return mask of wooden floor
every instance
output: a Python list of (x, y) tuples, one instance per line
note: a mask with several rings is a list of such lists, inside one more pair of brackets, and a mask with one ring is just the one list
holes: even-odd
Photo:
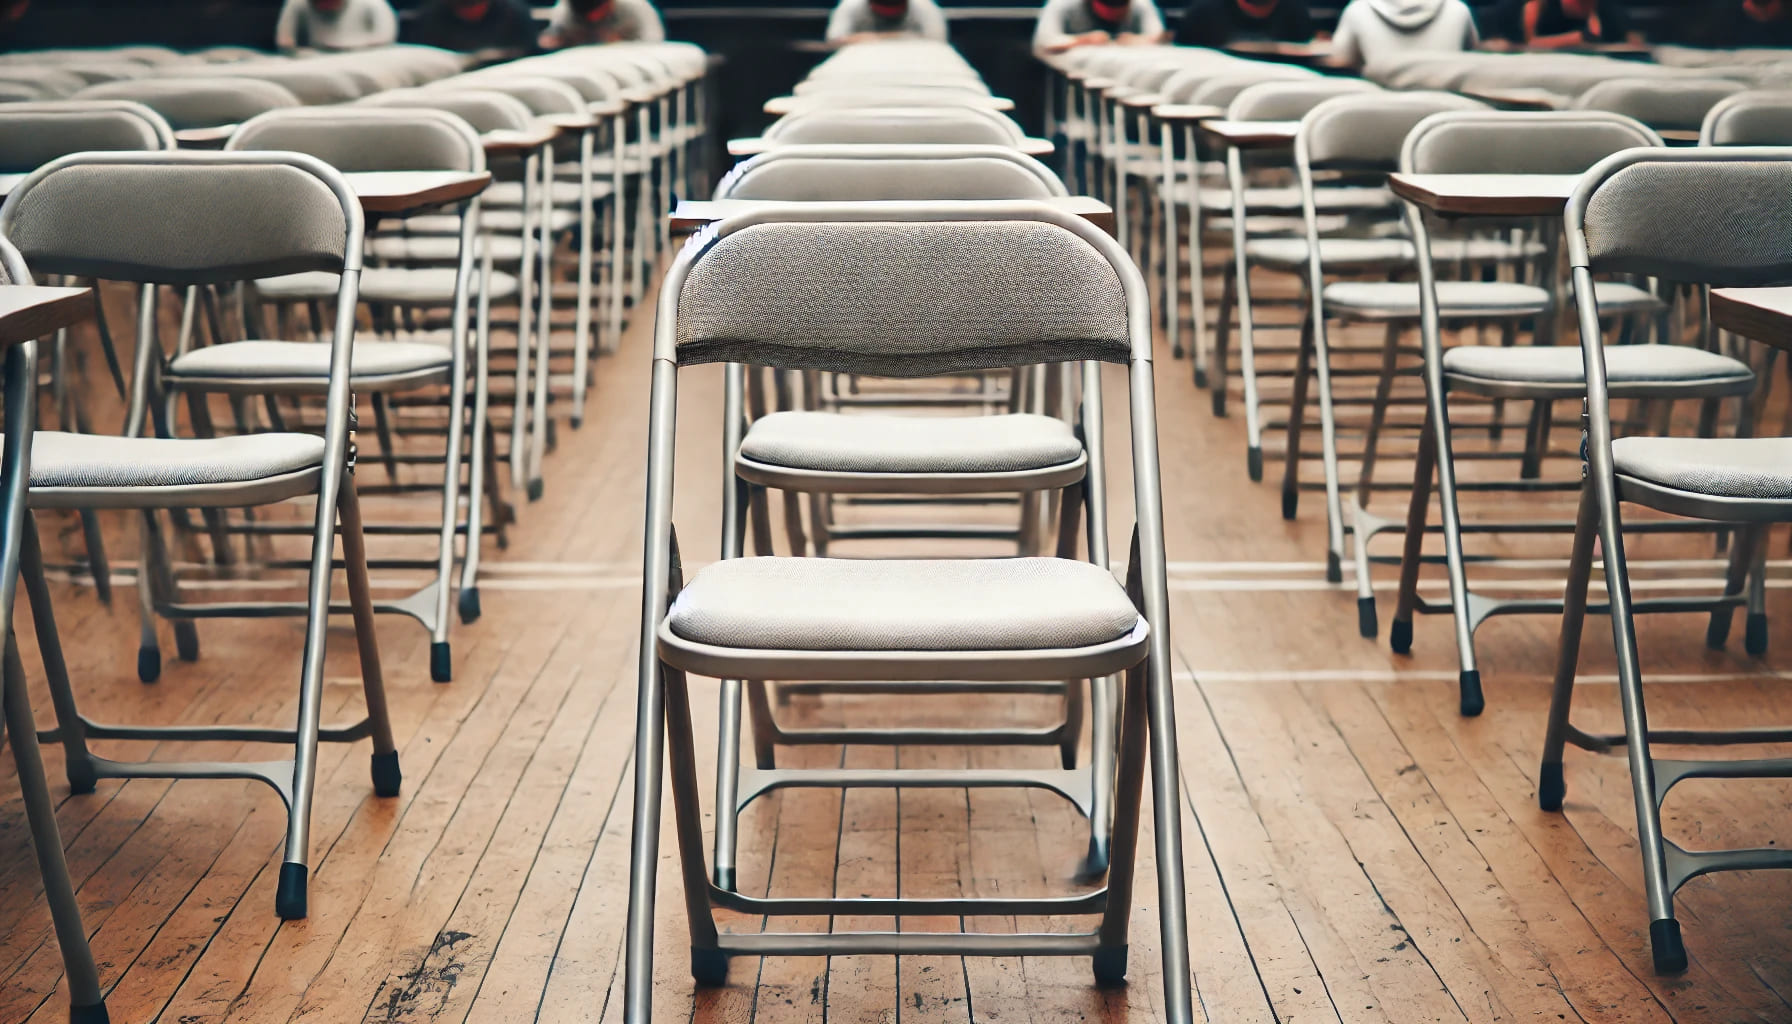
[[(1196, 1010), (1209, 1022), (1430, 1021), (1792, 1021), (1792, 876), (1748, 874), (1692, 881), (1678, 901), (1693, 967), (1678, 979), (1651, 974), (1629, 779), (1622, 757), (1569, 753), (1567, 814), (1540, 813), (1534, 790), (1556, 626), (1550, 618), (1494, 619), (1480, 633), (1490, 706), (1478, 720), (1457, 717), (1448, 620), (1421, 619), (1412, 658), (1358, 637), (1352, 592), (1322, 582), (1323, 508), (1310, 494), (1294, 524), (1278, 519), (1275, 487), (1245, 478), (1241, 416), (1219, 421), (1166, 349), (1158, 367)], [(406, 782), (398, 799), (371, 796), (365, 746), (324, 748), (312, 844), (311, 918), (282, 925), (271, 909), (284, 815), (274, 794), (252, 783), (135, 781), (60, 800), (60, 821), (115, 1022), (586, 1022), (620, 1017), (648, 349), (645, 323), (635, 324), (618, 355), (599, 362), (594, 403), (582, 430), (561, 429), (542, 501), (526, 507), (507, 551), (489, 544), (483, 620), (454, 632), (455, 681), (429, 682), (426, 637), (409, 620), (382, 619), (381, 639)], [(1071, 892), (1086, 832), (1072, 809), (1046, 794), (998, 791), (790, 791), (758, 802), (743, 820), (741, 887), (754, 894), (970, 895)], [(1161, 1015), (1153, 867), (1142, 865), (1127, 990), (1093, 990), (1086, 961), (859, 957), (734, 962), (727, 988), (696, 992), (690, 980), (672, 836), (661, 846), (656, 1021), (1150, 1021)], [(141, 722), (290, 721), (301, 629), (296, 622), (205, 623), (200, 661), (170, 664), (157, 686), (134, 681), (135, 611), (127, 591), (108, 609), (84, 585), (60, 583), (55, 592), (80, 696), (96, 718)], [(1730, 725), (1792, 719), (1785, 630), (1767, 661), (1706, 649), (1698, 616), (1653, 619), (1641, 636), (1656, 724)], [(0, 1023), (61, 1021), (67, 1009), (9, 760), (0, 760)], [(1785, 842), (1792, 785), (1749, 782), (1688, 784), (1667, 803), (1668, 832), (1692, 846)], [(715, 557), (720, 374), (708, 367), (686, 373), (677, 517), (689, 564)], [(796, 697), (783, 712), (798, 724), (1045, 720), (1057, 711), (1040, 698), (907, 700)], [(788, 762), (864, 766), (1050, 765), (1047, 750), (801, 748)], [(1577, 718), (1592, 729), (1616, 726), (1609, 633), (1596, 621), (1587, 629)], [(354, 648), (345, 629), (332, 633), (327, 709), (337, 719), (359, 714)], [(1037, 921), (909, 919), (906, 929), (1003, 930)], [(1774, 622), (1792, 622), (1783, 538), (1776, 540)], [(192, 755), (180, 744), (112, 743), (102, 751), (162, 759)], [(1110, 378), (1110, 424), (1117, 457), (1126, 449), (1124, 394)], [(714, 735), (714, 688), (697, 681), (698, 736)], [(827, 929), (829, 922), (734, 918), (729, 928)], [(1559, 589), (1560, 561), (1541, 561), (1514, 576)], [(44, 519), (50, 549), (79, 550), (64, 520)], [(1131, 515), (1124, 481), (1115, 482), (1116, 551)], [(1550, 537), (1520, 549), (1541, 559), (1563, 559), (1566, 541)], [(1683, 542), (1638, 550), (1703, 557)], [(115, 558), (130, 560), (120, 521)], [(1703, 561), (1680, 575), (1716, 577)]]

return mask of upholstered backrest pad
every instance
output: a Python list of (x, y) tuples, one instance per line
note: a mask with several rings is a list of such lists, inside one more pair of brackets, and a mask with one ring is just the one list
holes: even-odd
[(122, 103), (103, 105), (71, 104), (59, 110), (36, 104), (0, 104), (0, 173), (25, 173), (66, 154), (88, 151), (155, 150), (168, 148), (170, 141), (162, 135), (166, 125), (159, 125), (160, 118), (148, 109)]
[(1580, 174), (1610, 155), (1628, 148), (1661, 145), (1659, 138), (1641, 124), (1625, 117), (1592, 112), (1568, 114), (1476, 114), (1426, 122), (1410, 139), (1407, 168), (1416, 173), (1553, 174)]
[(1705, 127), (1706, 141), (1709, 145), (1768, 146), (1792, 145), (1792, 92), (1776, 90), (1738, 94), (1713, 108), (1709, 113)]
[(256, 79), (208, 79), (144, 79), (107, 83), (90, 87), (77, 94), (76, 99), (124, 99), (139, 102), (153, 109), (178, 130), (240, 123), (268, 110), (299, 105), (299, 100), (283, 86)]
[(423, 109), (350, 107), (340, 111), (304, 111), (272, 114), (244, 125), (231, 139), (231, 150), (280, 150), (310, 154), (345, 172), (452, 170), (469, 171), (483, 167), (483, 153), (469, 127), (457, 132), (451, 112)]
[(1620, 168), (1603, 180), (1588, 200), (1583, 222), (1592, 270), (1655, 275), (1673, 280), (1736, 287), (1792, 284), (1792, 208), (1792, 149), (1783, 160), (1646, 160)]
[(927, 200), (980, 200), (1048, 198), (1067, 194), (1061, 182), (1052, 182), (1024, 164), (989, 156), (927, 158), (860, 159), (801, 156), (740, 165), (720, 182), (717, 198), (796, 201)]
[(1096, 248), (1064, 227), (1029, 221), (905, 223), (773, 223), (746, 227), (716, 240), (693, 265), (678, 298), (676, 338), (680, 363), (731, 361), (902, 377), (1081, 359), (1124, 361), (1129, 355), (1129, 331), (1122, 285), (1112, 265)]
[(1454, 110), (1482, 110), (1485, 105), (1465, 97), (1433, 92), (1382, 92), (1338, 97), (1316, 106), (1302, 122), (1309, 163), (1315, 167), (1327, 166), (1391, 171), (1396, 168), (1408, 131), (1431, 114)]

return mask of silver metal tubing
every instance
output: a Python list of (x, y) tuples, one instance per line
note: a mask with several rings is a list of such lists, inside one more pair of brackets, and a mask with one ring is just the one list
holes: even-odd
[(948, 932), (818, 933), (766, 932), (762, 933), (729, 933), (722, 937), (717, 948), (729, 955), (762, 956), (939, 955), (964, 956), (1090, 956), (1099, 948), (1094, 936), (1083, 934), (1003, 934)]
[[(552, 308), (553, 276), (552, 263), (556, 242), (552, 229), (555, 164), (552, 143), (541, 146), (538, 165), (541, 176), (538, 213), (540, 234), (539, 245), (537, 356), (532, 396), (533, 411), (528, 456), (527, 494), (530, 500), (539, 499), (543, 486), (542, 465), (546, 450), (552, 345)], [(526, 316), (526, 310), (519, 310), (519, 316)]]
[(513, 411), (509, 457), (511, 482), (514, 491), (526, 492), (529, 479), (528, 453), (529, 371), (533, 345), (530, 321), (530, 301), (534, 286), (536, 233), (532, 221), (539, 211), (534, 192), (538, 186), (540, 153), (536, 151), (526, 155), (523, 165), (521, 211), (521, 233), (522, 251), (518, 273), (519, 278), (516, 363), (514, 373)]
[[(443, 472), (441, 521), (438, 542), (437, 588), (431, 639), (433, 644), (448, 644), (450, 624), (449, 605), (455, 554), (455, 538), (460, 519), (461, 471), (467, 374), (470, 291), (474, 272), (473, 259), (478, 237), (479, 202), (476, 197), (461, 209), (460, 236), (452, 311), (449, 395), (449, 416)], [(478, 546), (479, 536), (469, 530), (468, 546)], [(476, 495), (469, 505), (477, 507)]]
[(1170, 122), (1160, 122), (1159, 130), (1161, 207), (1164, 224), (1164, 251), (1163, 284), (1160, 299), (1164, 309), (1164, 325), (1174, 358), (1181, 358), (1179, 276), (1180, 248), (1175, 210), (1175, 188), (1176, 167), (1172, 129)]
[(740, 790), (736, 806), (742, 809), (761, 795), (784, 788), (998, 788), (1019, 787), (1051, 790), (1072, 802), (1085, 817), (1089, 814), (1091, 776), (1088, 770), (1037, 769), (1033, 770), (1015, 768), (930, 770), (915, 769), (776, 769), (742, 768), (740, 774)]
[(851, 915), (872, 917), (931, 916), (962, 917), (1024, 915), (1047, 916), (1071, 916), (1101, 913), (1107, 900), (1105, 888), (1074, 896), (1038, 898), (952, 898), (878, 897), (756, 898), (712, 888), (708, 898), (718, 907), (756, 916), (828, 916)]
[(595, 194), (592, 170), (596, 132), (595, 126), (582, 130), (579, 139), (580, 193), (580, 235), (575, 322), (575, 345), (573, 375), (572, 422), (576, 426), (583, 422), (590, 372), (593, 276)]
[[(714, 844), (712, 876), (720, 888), (733, 888), (736, 857), (740, 774), (741, 680), (723, 679), (720, 686)], [(722, 560), (742, 557), (744, 519), (748, 513), (747, 491), (749, 485), (734, 471), (745, 429), (745, 368), (736, 362), (725, 368), (722, 452), (723, 509), (719, 552)], [(771, 723), (757, 722), (757, 701), (754, 709), (756, 730), (771, 727)]]
[[(1243, 382), (1246, 417), (1247, 445), (1250, 452), (1261, 452), (1261, 415), (1255, 356), (1254, 319), (1247, 252), (1248, 239), (1247, 224), (1246, 185), (1240, 149), (1228, 146), (1227, 173), (1232, 205), (1232, 230), (1235, 267), (1234, 284), (1239, 330), (1240, 370)], [(1217, 391), (1227, 388), (1227, 381), (1222, 378), (1209, 383)], [(1309, 230), (1309, 245), (1315, 244), (1310, 240), (1317, 236)], [(1222, 325), (1221, 334), (1229, 329), (1229, 325)], [(1317, 260), (1317, 248), (1310, 258)]]
[[(490, 295), (485, 283), (491, 279), (493, 270), (491, 249), (482, 245), (483, 252), (481, 260), (473, 355), (474, 392), (467, 490), (468, 500), (466, 538), (460, 580), (463, 608), (476, 614), (481, 540), (484, 528), (483, 517), (487, 488), (496, 486), (496, 480), (488, 478), (488, 449), (491, 439), (489, 415)], [(502, 537), (503, 522), (499, 516), (494, 524)], [(469, 600), (466, 596), (469, 592), (475, 596)]]

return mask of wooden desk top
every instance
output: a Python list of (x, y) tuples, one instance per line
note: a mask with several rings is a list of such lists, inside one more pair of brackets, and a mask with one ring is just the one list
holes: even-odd
[(1162, 105), (1163, 96), (1154, 92), (1134, 91), (1118, 98), (1121, 105), (1136, 109), (1150, 109)]
[(1153, 107), (1151, 111), (1153, 116), (1166, 121), (1190, 121), (1195, 122), (1219, 120), (1225, 119), (1226, 110), (1216, 106), (1200, 104), (1161, 104)]
[(480, 139), (488, 156), (520, 154), (539, 148), (554, 140), (560, 133), (561, 129), (551, 124), (539, 123), (528, 129), (516, 130), (498, 130), (482, 133)]
[(1566, 109), (1572, 102), (1571, 98), (1546, 89), (1533, 87), (1488, 85), (1464, 88), (1460, 91), (1464, 95), (1510, 109), (1542, 111)]
[(543, 124), (565, 132), (583, 131), (597, 126), (599, 118), (598, 112), (587, 107), (587, 113), (563, 113), (543, 115), (537, 119)]
[(182, 129), (174, 132), (177, 143), (181, 148), (210, 149), (222, 148), (239, 126), (235, 123), (210, 127)]
[(1710, 311), (1713, 325), (1767, 345), (1792, 351), (1792, 287), (1771, 287), (1767, 288), (1747, 288), (1713, 289), (1710, 293)]
[(628, 105), (624, 100), (618, 99), (594, 101), (587, 104), (587, 110), (596, 117), (616, 116), (626, 112)]
[(1206, 120), (1201, 123), (1201, 130), (1224, 144), (1243, 149), (1266, 149), (1291, 147), (1298, 132), (1300, 121), (1273, 121), (1251, 122), (1220, 120)]
[[(756, 155), (776, 147), (778, 143), (774, 140), (765, 137), (734, 138), (727, 142), (727, 150), (730, 155), (742, 157)], [(1054, 145), (1050, 140), (1030, 137), (1023, 140), (1014, 147), (1026, 155), (1038, 157), (1050, 155), (1054, 152)]]
[(1580, 177), (1576, 175), (1477, 174), (1394, 174), (1389, 177), (1389, 187), (1397, 195), (1445, 216), (1556, 216), (1561, 214)]
[(1248, 57), (1282, 61), (1307, 65), (1321, 63), (1330, 58), (1333, 52), (1332, 44), (1328, 41), (1290, 42), (1262, 40), (1238, 40), (1228, 44), (1222, 48), (1225, 52)]
[(361, 172), (345, 174), (345, 178), (358, 196), (365, 212), (382, 214), (405, 214), (470, 198), (482, 192), (492, 181), (489, 172), (419, 171), (415, 172)]
[[(675, 232), (686, 233), (697, 230), (713, 222), (766, 205), (780, 205), (761, 200), (681, 200), (670, 214), (670, 229)], [(1092, 197), (1072, 196), (1041, 201), (1061, 210), (1084, 218), (1110, 234), (1115, 232), (1114, 211), (1106, 204)]]
[(92, 314), (89, 289), (84, 287), (52, 287), (28, 285), (0, 285), (0, 345), (12, 345), (35, 340), (90, 318)]

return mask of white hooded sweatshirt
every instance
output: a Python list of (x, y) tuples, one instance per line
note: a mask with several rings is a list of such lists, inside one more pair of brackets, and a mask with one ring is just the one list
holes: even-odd
[(1458, 52), (1472, 48), (1479, 42), (1470, 8), (1461, 0), (1351, 0), (1340, 17), (1333, 45), (1333, 56), (1342, 63), (1359, 67), (1372, 67), (1399, 56), (1422, 52)]

